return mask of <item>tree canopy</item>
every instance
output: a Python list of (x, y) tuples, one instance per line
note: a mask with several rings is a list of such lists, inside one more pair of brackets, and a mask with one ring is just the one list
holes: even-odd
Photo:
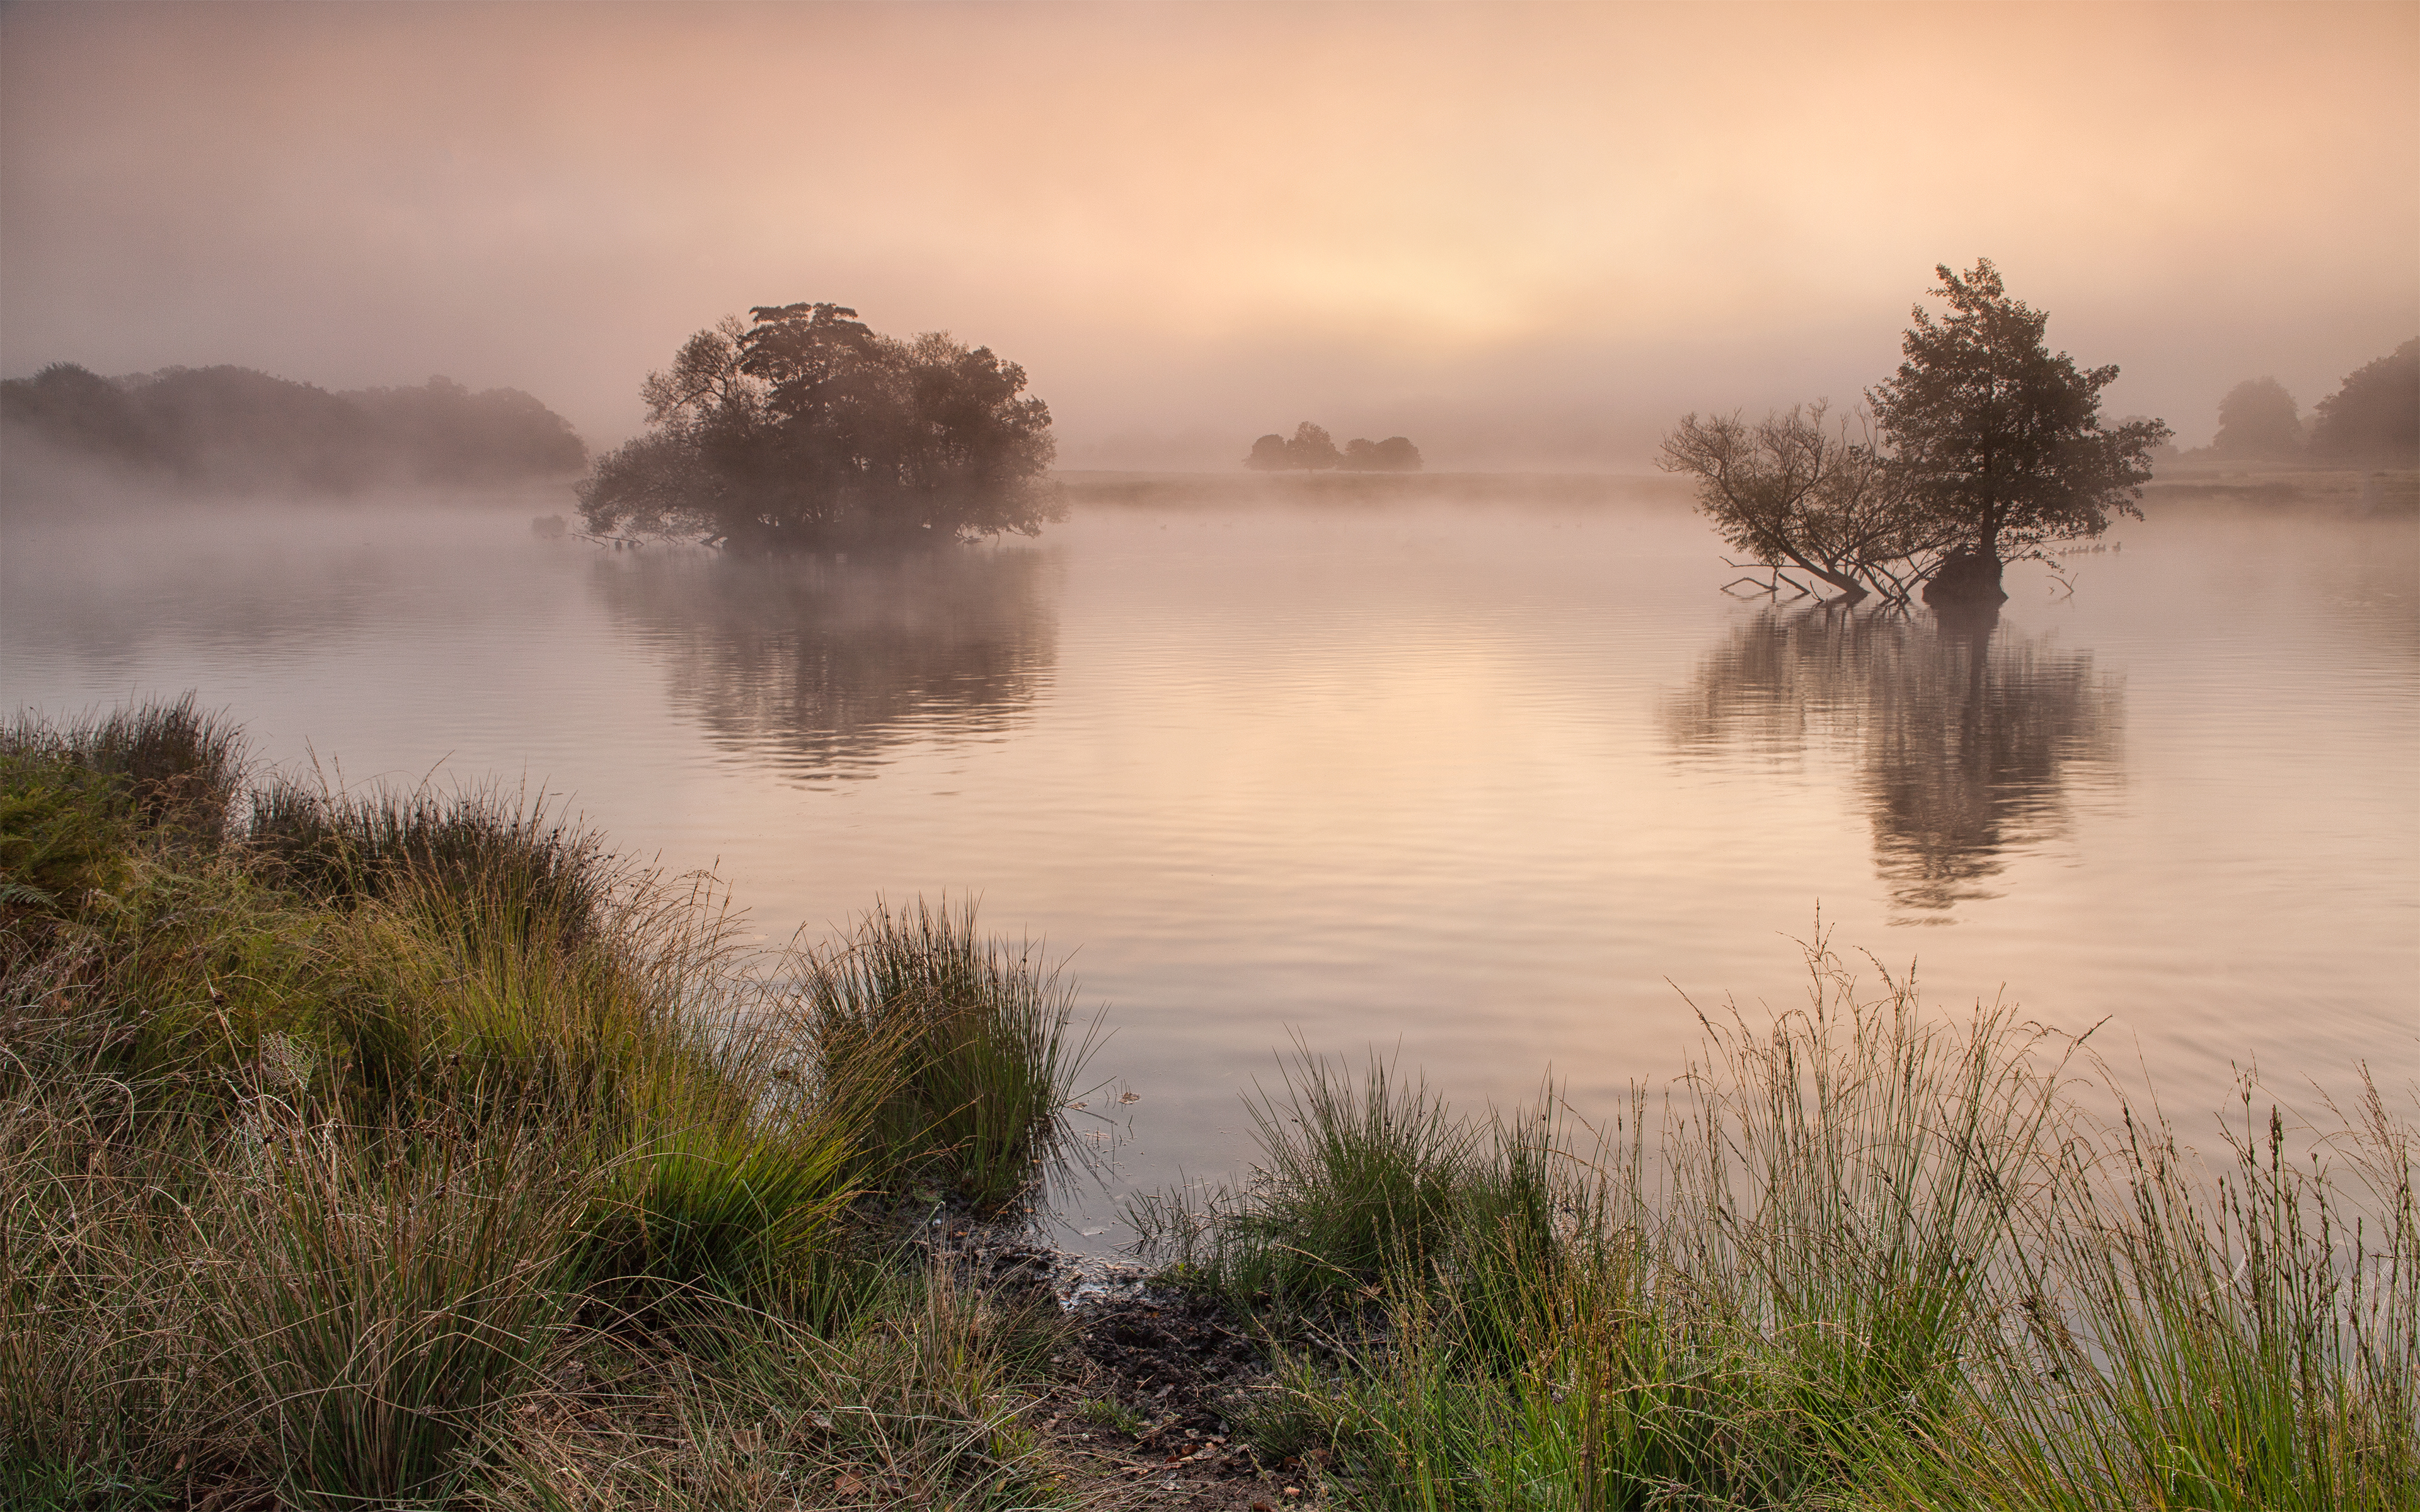
[(238, 366), (178, 367), (106, 379), (75, 363), (46, 366), (31, 378), (0, 381), (0, 414), (63, 450), (144, 470), (195, 486), (279, 486), (340, 492), (382, 483), (468, 484), (501, 483), (576, 472), (586, 460), (586, 449), (567, 422), (526, 393), (510, 389), (472, 390), (441, 376), (423, 385), (335, 393)]
[(1417, 447), (1405, 437), (1396, 436), (1375, 443), (1366, 439), (1353, 439), (1341, 453), (1327, 429), (1305, 420), (1298, 424), (1292, 439), (1274, 433), (1258, 437), (1243, 465), (1256, 471), (1323, 471), (1334, 469), (1360, 471), (1418, 471), (1424, 465)]
[(902, 340), (876, 333), (846, 306), (818, 302), (754, 307), (746, 322), (732, 316), (685, 341), (669, 368), (649, 374), (640, 391), (648, 407), (649, 431), (601, 457), (578, 490), (584, 519), (597, 533), (687, 535), (745, 553), (810, 550), (922, 540), (962, 540), (1003, 532), (1032, 534), (1056, 515), (1055, 491), (1046, 476), (1055, 453), (1047, 406), (1024, 394), (1023, 368), (938, 332)]
[(2413, 339), (2349, 375), (2336, 393), (2318, 402), (2310, 440), (2311, 453), (2332, 459), (2370, 466), (2420, 467), (2420, 338)]
[(1407, 438), (1396, 436), (1375, 442), (1357, 438), (1347, 441), (1341, 466), (1347, 471), (1417, 471), (1421, 470), (1423, 461), (1418, 449)]
[(2303, 449), (2303, 427), (2296, 400), (2273, 376), (2241, 382), (2223, 398), (2219, 407), (2220, 424), (2211, 447), (2216, 454), (2231, 457), (2273, 459), (2296, 456)]
[(2132, 422), (2109, 430), (2099, 420), (2100, 394), (2119, 374), (2115, 364), (2083, 370), (2066, 352), (2052, 354), (2042, 341), (2048, 315), (2009, 297), (1993, 264), (1981, 258), (1965, 275), (1937, 266), (1947, 317), (1936, 318), (1919, 303), (1901, 343), (1904, 360), (1894, 377), (1869, 392), (1869, 400), (1896, 469), (1926, 512), (1959, 531), (1961, 554), (1995, 564), (2006, 560), (2042, 555), (2054, 543), (2101, 534), (2114, 513), (2139, 517), (2140, 486), (2150, 477), (2149, 452), (2171, 434), (2161, 421)]
[(1853, 439), (1846, 420), (1827, 428), (1823, 404), (1769, 415), (1762, 423), (1690, 414), (1664, 440), (1660, 466), (1697, 479), (1699, 510), (1758, 567), (1803, 572), (1855, 598), (1874, 591), (1902, 601), (1917, 587), (1997, 600), (2000, 563), (2014, 557), (2044, 555), (2054, 542), (2101, 533), (2113, 512), (2139, 516), (2140, 485), (2150, 477), (2150, 453), (2171, 434), (2159, 420), (2130, 419), (2110, 429), (2099, 419), (2099, 394), (2118, 374), (2115, 366), (2083, 370), (2066, 353), (2050, 354), (2042, 341), (2047, 316), (2009, 297), (1997, 270), (1985, 259), (1964, 275), (1938, 267), (1945, 318), (1916, 306), (1897, 375), (1869, 392), (1867, 423)]

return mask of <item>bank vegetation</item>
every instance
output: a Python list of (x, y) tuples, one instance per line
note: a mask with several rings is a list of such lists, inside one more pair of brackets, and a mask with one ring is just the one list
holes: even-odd
[[(1043, 1410), (1073, 1327), (1047, 1293), (1001, 1288), (937, 1253), (934, 1224), (1018, 1226), (1063, 1159), (1089, 1033), (1066, 986), (1030, 950), (983, 937), (968, 909), (876, 907), (830, 947), (768, 953), (745, 944), (712, 887), (635, 870), (548, 806), (491, 794), (343, 793), (247, 769), (240, 733), (184, 700), (59, 725), (21, 717), (0, 738), (0, 1501), (17, 1507), (992, 1507), (1096, 1504), (1149, 1488), (1080, 1472), (1090, 1451)], [(1852, 964), (1812, 941), (1806, 1007), (1775, 1019), (1710, 1012), (1704, 1054), (1665, 1091), (1590, 1127), (1558, 1101), (1472, 1119), (1384, 1062), (1356, 1071), (1303, 1054), (1254, 1110), (1261, 1157), (1236, 1180), (1138, 1198), (1132, 1212), (1167, 1288), (1257, 1341), (1265, 1367), (1219, 1401), (1220, 1423), (1311, 1497), (1361, 1507), (2412, 1508), (2420, 1481), (2420, 1245), (2409, 1090), (2378, 1089), (2317, 1129), (2287, 1119), (2250, 1080), (2206, 1162), (2149, 1106), (2095, 1114), (2076, 1048), (1997, 1011), (1954, 1024), (1920, 1011), (1915, 983)], [(1143, 1440), (1141, 1390), (1063, 1415)]]

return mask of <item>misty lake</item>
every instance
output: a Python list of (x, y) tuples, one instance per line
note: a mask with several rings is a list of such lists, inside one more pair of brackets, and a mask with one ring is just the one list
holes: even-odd
[[(2364, 1059), (2393, 1087), (2420, 1074), (2420, 538), (2413, 523), (2155, 504), (2065, 570), (2011, 569), (2011, 598), (1989, 638), (1943, 634), (1929, 613), (1842, 615), (1729, 599), (1713, 533), (1661, 485), (1613, 481), (1544, 499), (1309, 504), (1215, 499), (1083, 506), (1042, 537), (905, 563), (752, 563), (534, 538), (527, 509), (238, 510), (204, 505), (80, 525), (12, 519), (0, 556), (0, 699), (58, 716), (189, 688), (248, 727), (258, 757), (365, 782), (501, 783), (561, 795), (623, 851), (720, 872), (765, 938), (822, 937), (876, 899), (978, 893), (990, 930), (1046, 938), (1112, 1027), (1093, 1072), (1140, 1100), (1120, 1109), (1115, 1193), (1235, 1167), (1250, 1150), (1237, 1092), (1269, 1081), (1292, 1036), (1317, 1052), (1392, 1054), (1466, 1103), (1528, 1098), (1550, 1070), (1583, 1109), (1677, 1070), (1699, 1033), (1691, 1004), (1790, 1007), (1818, 911), (1837, 948), (1914, 969), (1943, 1012), (1998, 998), (2093, 1042), (2195, 1122), (2226, 1103), (2234, 1067), (2256, 1064), (2286, 1096), (2343, 1095)], [(1116, 1235), (1098, 1197), (1076, 1220)]]

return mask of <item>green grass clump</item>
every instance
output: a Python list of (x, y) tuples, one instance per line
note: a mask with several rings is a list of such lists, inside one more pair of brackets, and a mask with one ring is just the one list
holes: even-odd
[(1423, 1083), (1404, 1084), (1390, 1066), (1373, 1059), (1357, 1080), (1347, 1069), (1304, 1052), (1282, 1067), (1280, 1090), (1246, 1101), (1263, 1155), (1244, 1183), (1166, 1198), (1143, 1196), (1131, 1214), (1137, 1229), (1192, 1279), (1242, 1302), (1297, 1304), (1313, 1300), (1352, 1297), (1397, 1271), (1425, 1272), (1457, 1237), (1457, 1214), (1479, 1177), (1478, 1138)]
[(172, 702), (147, 704), (59, 726), (23, 713), (0, 730), (0, 922), (66, 917), (106, 899), (132, 879), (131, 852), (142, 834), (164, 829), (210, 841), (218, 838), (244, 777), (242, 739), (230, 724), (200, 711), (191, 694)]
[(1991, 1011), (1957, 1027), (1919, 1015), (1913, 982), (1885, 977), (1873, 995), (1821, 943), (1809, 949), (1809, 1006), (1754, 1031), (1738, 1013), (1707, 1022), (1708, 1050), (1670, 1089), (1652, 1145), (1643, 1095), (1608, 1129), (1590, 1132), (1554, 1105), (1467, 1121), (1375, 1063), (1360, 1081), (1306, 1057), (1290, 1072), (1287, 1095), (1255, 1103), (1263, 1159), (1242, 1186), (1142, 1199), (1133, 1217), (1178, 1278), (1254, 1311), (1292, 1344), (1250, 1426), (1267, 1453), (1324, 1449), (1359, 1504), (1381, 1507), (1911, 1506), (2412, 1508), (2420, 1502), (2420, 1228), (2413, 1216), (2413, 1125), (2377, 1095), (2297, 1160), (2283, 1114), (2256, 1119), (2252, 1083), (2218, 1170), (2206, 1173), (2163, 1124), (2087, 1115), (2043, 1032)]
[[(859, 1479), (919, 1504), (1030, 1505), (1049, 1467), (1019, 1416), (1042, 1322), (933, 1273), (885, 1223), (936, 1170), (976, 1172), (968, 1192), (1000, 1205), (1044, 1178), (1073, 1066), (1065, 993), (1032, 962), (974, 937), (970, 917), (868, 933), (890, 975), (847, 977), (853, 956), (770, 958), (747, 949), (711, 884), (637, 872), (548, 807), (481, 794), (344, 795), (279, 781), (242, 791), (234, 736), (184, 700), (61, 729), (20, 719), (0, 745), (0, 1502), (63, 1508), (240, 1502), (291, 1506), (594, 1504), (584, 1473), (647, 1504), (721, 1506), (756, 1484), (741, 1461)], [(597, 1423), (597, 1374), (630, 1383), (630, 1444), (565, 1479)]]
[(807, 962), (799, 1001), (828, 1086), (862, 1098), (870, 1168), (888, 1180), (926, 1183), (984, 1211), (996, 1211), (1031, 1188), (1037, 1173), (1063, 1155), (1067, 1138), (1066, 1096), (1093, 1044), (1091, 1026), (1076, 1027), (1072, 990), (1038, 964), (1032, 946), (1015, 949), (979, 935), (973, 904), (928, 906), (921, 902), (896, 912), (878, 902), (845, 946)]

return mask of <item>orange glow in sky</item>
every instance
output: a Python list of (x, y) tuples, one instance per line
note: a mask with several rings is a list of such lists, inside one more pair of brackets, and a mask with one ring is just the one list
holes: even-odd
[(838, 299), (886, 331), (946, 329), (1023, 362), (1056, 414), (1069, 464), (1223, 465), (1224, 453), (1309, 415), (1352, 434), (1413, 433), (1436, 464), (1634, 467), (1678, 411), (1853, 395), (1895, 362), (1897, 336), (1936, 263), (1994, 258), (2018, 295), (2053, 312), (2053, 344), (2126, 368), (2113, 405), (2168, 417), (2189, 444), (2207, 439), (2219, 395), (2242, 378), (2274, 373), (2307, 407), (2352, 368), (2420, 332), (2420, 7), (2397, 6), (33, 6), (0, 16), (0, 366), (12, 377), (61, 359), (113, 372), (229, 361), (333, 386), (454, 378), (531, 389), (603, 442), (638, 427), (637, 381), (690, 331), (753, 303)]

